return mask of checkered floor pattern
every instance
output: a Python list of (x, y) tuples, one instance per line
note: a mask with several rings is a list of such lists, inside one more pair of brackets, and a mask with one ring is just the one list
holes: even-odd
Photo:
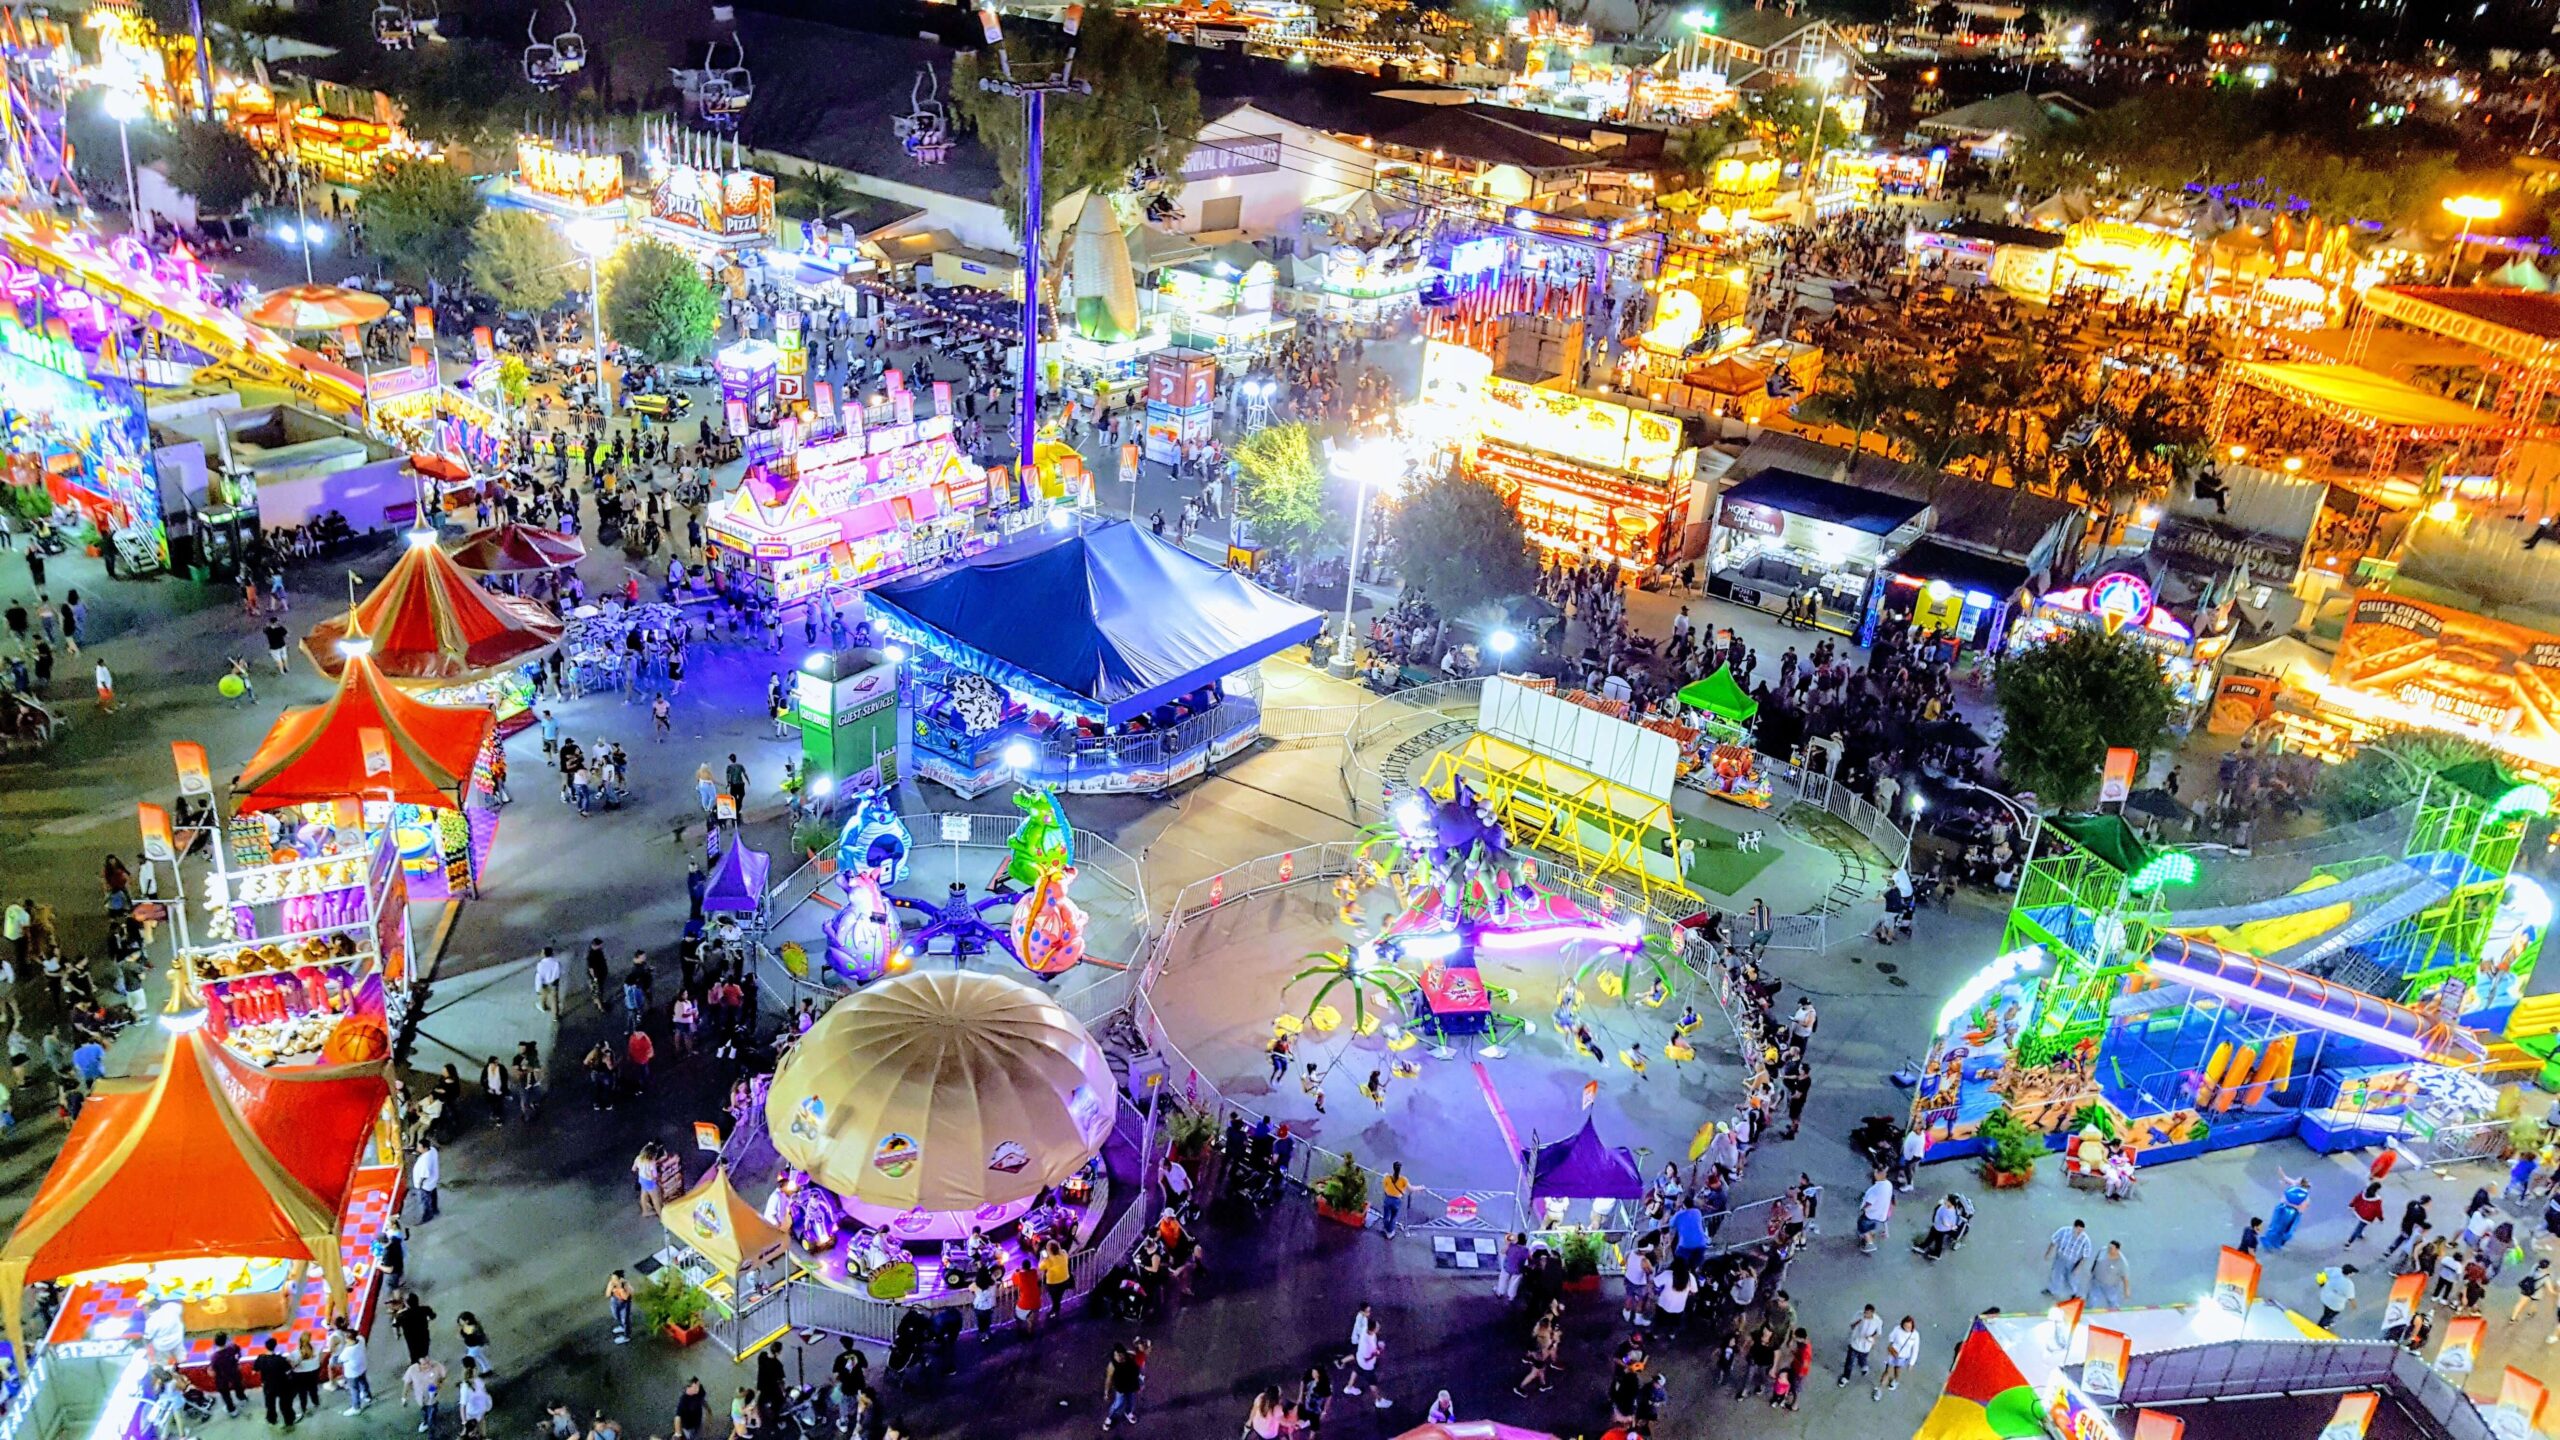
[[(342, 1265), (348, 1281), (354, 1323), (361, 1332), (369, 1328), (376, 1299), (376, 1265), (371, 1245), (399, 1200), (404, 1176), (398, 1167), (376, 1167), (358, 1172), (340, 1230)], [(114, 1334), (139, 1336), (143, 1320), (139, 1282), (80, 1285), (67, 1294), (49, 1336), (54, 1343), (99, 1337), (102, 1327)], [(297, 1286), (291, 1321), (281, 1333), (283, 1348), (292, 1349), (302, 1334), (323, 1334), (332, 1315), (327, 1280), (314, 1268)], [(190, 1335), (187, 1356), (181, 1368), (191, 1382), (210, 1390), (211, 1334)], [(242, 1337), (239, 1341), (253, 1354), (265, 1336)]]
[(1485, 1234), (1435, 1234), (1431, 1237), (1432, 1255), (1435, 1269), (1491, 1272), (1499, 1267), (1502, 1237)]

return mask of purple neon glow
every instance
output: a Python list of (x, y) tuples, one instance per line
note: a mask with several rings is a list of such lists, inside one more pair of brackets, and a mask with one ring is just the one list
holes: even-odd
[(1621, 948), (1633, 948), (1639, 937), (1628, 930), (1636, 922), (1627, 922), (1617, 926), (1589, 923), (1524, 930), (1502, 930), (1478, 935), (1477, 942), (1480, 948), (1498, 950), (1527, 948), (1531, 946), (1585, 940), (1597, 941)]

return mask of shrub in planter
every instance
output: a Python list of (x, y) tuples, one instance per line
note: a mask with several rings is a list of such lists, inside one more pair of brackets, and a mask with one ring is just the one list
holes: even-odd
[(1566, 1232), (1559, 1243), (1558, 1254), (1563, 1274), (1568, 1282), (1596, 1281), (1607, 1244), (1598, 1232), (1585, 1230)]
[(2005, 1106), (1985, 1117), (1979, 1130), (1988, 1145), (1983, 1168), (1985, 1176), (1996, 1187), (2004, 1188), (2024, 1184), (2032, 1175), (2038, 1161), (2047, 1153), (2044, 1134), (2025, 1125)]
[(792, 841), (794, 848), (804, 855), (832, 861), (840, 827), (823, 817), (803, 817), (794, 827)]
[(653, 1283), (641, 1289), (635, 1297), (635, 1304), (644, 1325), (661, 1330), (680, 1345), (687, 1345), (704, 1338), (703, 1319), (709, 1308), (709, 1296), (671, 1266), (660, 1272)]
[(1325, 1177), (1315, 1189), (1318, 1212), (1327, 1218), (1356, 1227), (1365, 1226), (1369, 1193), (1369, 1175), (1346, 1153), (1340, 1166)]
[(1170, 1151), (1188, 1166), (1195, 1165), (1217, 1135), (1217, 1119), (1204, 1109), (1183, 1108), (1170, 1111), (1165, 1122), (1165, 1138)]

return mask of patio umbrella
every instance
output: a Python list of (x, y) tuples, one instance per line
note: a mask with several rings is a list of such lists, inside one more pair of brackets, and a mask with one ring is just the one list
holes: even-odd
[(573, 566), (585, 556), (585, 547), (579, 539), (547, 528), (515, 524), (504, 524), (467, 534), (449, 553), (459, 569), (481, 574), (538, 572)]
[(439, 454), (421, 453), (411, 455), (409, 462), (411, 468), (420, 474), (442, 481), (457, 483), (469, 480), (472, 476), (469, 468), (460, 462)]
[(1979, 749), (1990, 743), (1979, 732), (1962, 720), (1949, 718), (1932, 722), (1922, 727), (1919, 733), (1922, 743), (1961, 749)]
[(365, 291), (331, 285), (310, 284), (287, 287), (261, 296), (242, 312), (244, 320), (273, 329), (293, 331), (334, 331), (350, 326), (364, 326), (382, 318), (389, 312), (389, 300)]
[(1425, 1424), (1402, 1433), (1395, 1440), (1556, 1440), (1550, 1433), (1496, 1422), (1480, 1420)]
[(2125, 809), (2157, 820), (2172, 822), (2187, 819), (2191, 811), (2167, 790), (2157, 787), (2148, 787), (2130, 792), (2125, 803)]

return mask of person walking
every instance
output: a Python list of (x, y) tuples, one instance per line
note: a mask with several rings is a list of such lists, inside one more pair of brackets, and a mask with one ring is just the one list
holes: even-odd
[(557, 1017), (562, 1014), (562, 966), (552, 946), (544, 945), (535, 963), (533, 976), (538, 1008), (545, 1014)]
[(1890, 1220), (1895, 1196), (1894, 1188), (1886, 1170), (1878, 1168), (1871, 1171), (1871, 1182), (1862, 1195), (1856, 1228), (1861, 1254), (1874, 1254)]
[(1071, 1282), (1072, 1258), (1065, 1246), (1059, 1239), (1053, 1237), (1043, 1247), (1040, 1257), (1040, 1278), (1049, 1303), (1049, 1313), (1052, 1320), (1062, 1319), (1062, 1306)]
[(237, 1416), (240, 1404), (248, 1400), (243, 1375), (243, 1350), (226, 1331), (216, 1334), (208, 1364), (214, 1383), (217, 1396), (221, 1401), (227, 1415)]
[(2263, 1239), (2265, 1249), (2271, 1253), (2283, 1250), (2290, 1241), (2309, 1201), (2311, 1194), (2307, 1178), (2287, 1175), (2278, 1170), (2283, 1187), (2278, 1204), (2273, 1211)]
[(441, 1158), (437, 1144), (431, 1134), (421, 1137), (419, 1149), (412, 1163), (411, 1184), (419, 1199), (419, 1224), (431, 1221), (440, 1214)]
[(633, 1292), (624, 1270), (617, 1269), (612, 1272), (603, 1290), (614, 1325), (614, 1344), (625, 1344), (629, 1343), (633, 1304)]
[(2125, 1307), (2129, 1299), (2129, 1264), (2119, 1242), (2111, 1239), (2094, 1260), (2090, 1268), (2088, 1301), (2091, 1307), (2099, 1309), (2119, 1309)]
[(2342, 1264), (2334, 1269), (2315, 1276), (2321, 1310), (2317, 1323), (2324, 1328), (2330, 1327), (2337, 1318), (2356, 1304), (2356, 1287), (2352, 1277), (2359, 1272), (2354, 1264)]
[(290, 1428), (294, 1422), (292, 1383), (292, 1362), (281, 1349), (281, 1337), (270, 1335), (265, 1343), (265, 1347), (251, 1363), (251, 1369), (260, 1382), (266, 1420), (269, 1425)]
[(1888, 1336), (1886, 1342), (1886, 1357), (1879, 1383), (1871, 1392), (1871, 1400), (1880, 1400), (1883, 1390), (1898, 1389), (1901, 1376), (1915, 1364), (1919, 1354), (1920, 1343), (1915, 1318), (1906, 1314)]
[(1122, 1419), (1133, 1425), (1138, 1419), (1137, 1402), (1145, 1381), (1144, 1369), (1139, 1357), (1129, 1346), (1115, 1345), (1106, 1366), (1104, 1396), (1107, 1407), (1101, 1427), (1107, 1432)]
[(2349, 1202), (2349, 1208), (2356, 1221), (2351, 1233), (2342, 1244), (2342, 1248), (2352, 1247), (2370, 1226), (2381, 1221), (2385, 1212), (2381, 1196), (2382, 1182), (2375, 1180), (2368, 1182), (2360, 1194)]
[(2075, 1219), (2068, 1225), (2057, 1229), (2050, 1239), (2044, 1255), (2049, 1262), (2049, 1272), (2042, 1293), (2059, 1298), (2072, 1298), (2081, 1295), (2080, 1267), (2091, 1257), (2094, 1247), (2083, 1220)]
[(417, 1408), (420, 1417), (417, 1432), (432, 1435), (438, 1417), (442, 1386), (447, 1374), (446, 1367), (429, 1356), (421, 1356), (413, 1361), (402, 1374), (403, 1391), (410, 1403)]
[(1394, 1236), (1411, 1188), (1411, 1181), (1403, 1174), (1402, 1165), (1399, 1161), (1391, 1164), (1390, 1173), (1381, 1181), (1382, 1205), (1382, 1235), (1390, 1239)]
[(114, 676), (104, 660), (100, 659), (95, 663), (93, 677), (95, 686), (97, 707), (101, 712), (112, 713), (115, 709)]
[(1849, 1328), (1843, 1364), (1837, 1380), (1837, 1387), (1846, 1387), (1853, 1368), (1862, 1377), (1868, 1375), (1873, 1350), (1883, 1331), (1883, 1325), (1874, 1305), (1870, 1303), (1864, 1306), (1860, 1315), (1853, 1320)]
[(349, 1416), (357, 1415), (370, 1406), (374, 1399), (369, 1377), (369, 1349), (366, 1337), (343, 1319), (336, 1322), (339, 1338), (335, 1356), (336, 1366), (350, 1403), (342, 1413)]
[(1354, 1362), (1356, 1374), (1354, 1383), (1345, 1387), (1344, 1393), (1356, 1395), (1367, 1389), (1374, 1392), (1374, 1407), (1380, 1409), (1390, 1408), (1392, 1402), (1379, 1385), (1377, 1378), (1377, 1367), (1384, 1348), (1382, 1326), (1372, 1317), (1355, 1345)]
[(473, 1312), (465, 1311), (457, 1315), (457, 1330), (466, 1361), (475, 1365), (481, 1378), (494, 1380), (496, 1375), (488, 1353), (490, 1342), (488, 1332)]
[(438, 1316), (436, 1311), (412, 1294), (404, 1292), (401, 1299), (395, 1304), (392, 1315), (394, 1326), (399, 1332), (412, 1362), (429, 1355), (432, 1340), (431, 1323)]

